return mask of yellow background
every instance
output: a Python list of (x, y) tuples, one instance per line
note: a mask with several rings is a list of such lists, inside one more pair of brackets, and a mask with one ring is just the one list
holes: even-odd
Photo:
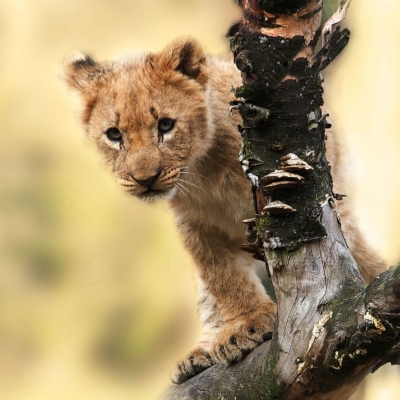
[[(223, 34), (239, 14), (232, 0), (0, 0), (0, 370), (0, 398), (15, 400), (117, 400), (158, 398), (168, 385), (169, 372), (175, 360), (184, 355), (195, 342), (199, 330), (196, 319), (195, 287), (191, 262), (178, 240), (170, 215), (164, 205), (148, 206), (121, 194), (81, 132), (75, 115), (76, 101), (71, 93), (64, 89), (59, 77), (63, 58), (69, 50), (77, 48), (99, 59), (111, 58), (131, 49), (159, 50), (175, 36), (190, 35), (198, 37), (210, 53), (224, 53), (228, 50)], [(352, 175), (352, 193), (363, 228), (371, 242), (391, 264), (400, 259), (398, 227), (400, 223), (399, 199), (400, 143), (399, 138), (400, 4), (394, 0), (354, 0), (346, 21), (352, 32), (352, 39), (344, 53), (325, 74), (326, 100), (337, 129), (345, 138), (351, 154), (347, 166)], [(365, 399), (397, 399), (400, 388), (399, 369), (389, 368), (370, 377)]]

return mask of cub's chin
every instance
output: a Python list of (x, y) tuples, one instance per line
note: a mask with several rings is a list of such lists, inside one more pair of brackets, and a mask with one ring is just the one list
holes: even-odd
[(145, 202), (150, 203), (160, 200), (168, 200), (172, 199), (175, 195), (177, 191), (177, 187), (174, 187), (168, 190), (157, 190), (149, 189), (146, 191), (138, 195), (136, 195), (136, 197)]

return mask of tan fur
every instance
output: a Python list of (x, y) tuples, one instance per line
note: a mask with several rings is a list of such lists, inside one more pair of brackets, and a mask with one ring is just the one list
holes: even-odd
[[(240, 122), (237, 116), (228, 117), (228, 104), (234, 97), (230, 88), (241, 84), (240, 74), (232, 62), (206, 57), (198, 42), (189, 39), (175, 41), (159, 54), (148, 54), (100, 64), (82, 55), (65, 64), (65, 78), (68, 84), (81, 94), (83, 101), (82, 122), (89, 136), (95, 143), (119, 183), (126, 192), (147, 201), (162, 197), (168, 201), (175, 215), (182, 239), (192, 255), (198, 268), (199, 286), (199, 312), (204, 329), (197, 347), (178, 364), (173, 375), (173, 382), (180, 383), (215, 363), (236, 361), (268, 338), (274, 326), (275, 305), (266, 293), (256, 273), (264, 265), (238, 249), (243, 242), (245, 229), (242, 220), (254, 215), (248, 182), (238, 162), (240, 139), (237, 126)], [(343, 219), (350, 246), (365, 278), (369, 281), (385, 268), (383, 263), (369, 251), (352, 220), (349, 230), (346, 220), (352, 219), (347, 209), (343, 207)], [(159, 135), (158, 122), (165, 117), (176, 121), (173, 129), (164, 135)], [(117, 127), (122, 134), (122, 142), (118, 143), (108, 140), (105, 131)], [(339, 157), (338, 147), (333, 139), (329, 143), (332, 159)], [(332, 172), (338, 177), (338, 192), (343, 193), (336, 161)], [(142, 183), (152, 178), (152, 183)]]

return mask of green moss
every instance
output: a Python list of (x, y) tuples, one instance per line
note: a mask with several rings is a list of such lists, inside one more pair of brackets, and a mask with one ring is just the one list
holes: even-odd
[(283, 384), (277, 384), (277, 377), (276, 373), (275, 368), (277, 361), (277, 357), (275, 353), (272, 348), (268, 355), (266, 365), (265, 372), (264, 370), (265, 383), (263, 386), (263, 397), (259, 398), (270, 400), (282, 400), (284, 391), (288, 388)]

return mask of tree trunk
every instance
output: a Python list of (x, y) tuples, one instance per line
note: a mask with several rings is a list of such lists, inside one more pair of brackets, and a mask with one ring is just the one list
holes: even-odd
[(323, 102), (320, 72), (336, 57), (348, 42), (350, 32), (338, 29), (337, 24), (343, 18), (350, 1), (342, 0), (337, 13), (321, 28), (322, 0), (242, 0), (243, 19), (229, 31), (236, 64), (242, 72), (243, 86), (235, 90), (239, 99), (231, 106), (240, 112), (244, 123), (240, 126), (243, 142), (240, 160), (253, 186), (258, 242), (248, 248), (258, 257), (264, 254), (276, 294), (278, 313), (275, 331), (271, 342), (265, 343), (240, 362), (231, 366), (217, 365), (170, 391), (164, 399), (258, 399), (347, 399), (366, 375), (387, 362), (400, 363), (400, 267), (384, 273), (366, 287), (342, 235), (336, 211), (329, 166), (325, 157), (325, 133), (326, 119), (320, 108)]

